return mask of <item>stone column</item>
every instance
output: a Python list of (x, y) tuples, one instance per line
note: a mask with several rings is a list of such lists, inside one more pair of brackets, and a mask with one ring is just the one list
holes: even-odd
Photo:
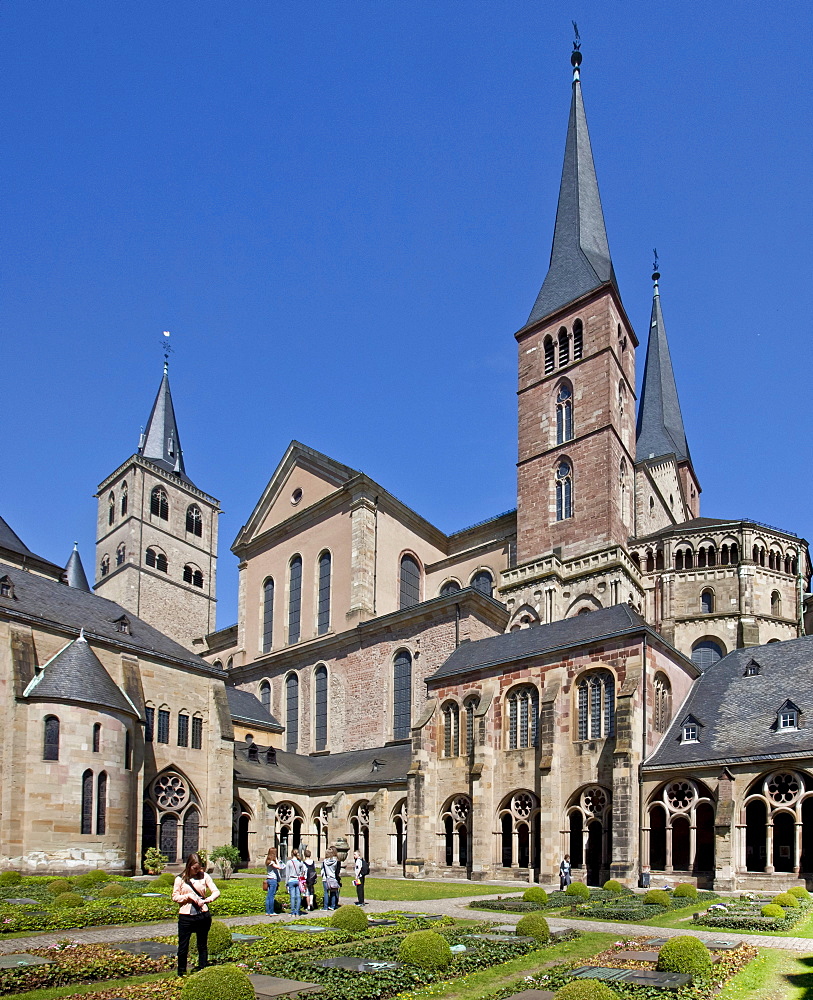
[(764, 870), (766, 874), (773, 874), (775, 871), (772, 861), (773, 857), (773, 823), (769, 820), (767, 824), (766, 835), (766, 865)]
[(367, 496), (358, 495), (353, 497), (350, 508), (351, 518), (351, 592), (350, 607), (346, 617), (348, 627), (373, 617), (375, 613), (375, 602), (377, 507)]
[(801, 866), (802, 843), (803, 825), (801, 821), (798, 821), (795, 825), (795, 858), (794, 871), (798, 874), (802, 873), (801, 872), (800, 864)]

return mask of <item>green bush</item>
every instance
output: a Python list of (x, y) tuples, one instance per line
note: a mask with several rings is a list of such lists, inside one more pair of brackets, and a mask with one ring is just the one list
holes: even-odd
[(99, 897), (119, 897), (128, 895), (128, 891), (126, 887), (120, 883), (110, 883), (102, 887), (102, 888), (99, 892)]
[(160, 888), (166, 886), (170, 887), (174, 886), (175, 876), (171, 873), (166, 872), (160, 875), (149, 884), (149, 888), (157, 887)]
[[(214, 956), (222, 954), (232, 946), (232, 931), (225, 923), (219, 920), (213, 920), (210, 929), (208, 937), (208, 948), (209, 954)], [(193, 934), (190, 943), (190, 954), (197, 955), (197, 936)]]
[(161, 873), (168, 863), (168, 857), (160, 852), (156, 847), (149, 847), (145, 853), (142, 864), (145, 871), (149, 874), (157, 875)]
[(432, 930), (423, 930), (410, 933), (403, 940), (400, 946), (398, 955), (399, 961), (420, 967), (426, 970), (446, 969), (452, 963), (452, 953), (449, 943), (443, 936)]
[(595, 979), (577, 979), (571, 981), (554, 993), (554, 1000), (618, 1000), (618, 994), (605, 984)]
[(710, 974), (712, 966), (711, 955), (703, 942), (696, 937), (686, 935), (671, 938), (660, 950), (656, 970), (664, 972), (684, 973), (696, 977), (705, 978)]
[(529, 913), (519, 919), (516, 928), (516, 934), (519, 936), (527, 936), (532, 937), (541, 943), (547, 943), (550, 938), (550, 933), (548, 923), (544, 916), (539, 913)]
[(55, 896), (71, 891), (73, 887), (71, 882), (67, 879), (63, 878), (57, 878), (47, 883), (46, 887), (48, 892)]
[(337, 928), (353, 932), (366, 930), (368, 926), (368, 921), (367, 916), (363, 909), (355, 905), (348, 905), (340, 905), (331, 918), (331, 926)]
[(645, 893), (643, 901), (645, 905), (657, 905), (667, 908), (671, 908), (671, 899), (670, 895), (666, 890), (658, 889), (650, 889)]
[(218, 966), (210, 966), (189, 976), (184, 983), (181, 992), (181, 1000), (255, 1000), (255, 991), (248, 974), (232, 963)]
[(55, 896), (53, 903), (53, 907), (61, 909), (68, 909), (82, 907), (86, 904), (84, 900), (78, 893), (67, 891)]
[(99, 870), (93, 870), (75, 876), (72, 880), (75, 887), (82, 889), (91, 889), (102, 883), (109, 881), (109, 877), (106, 872)]
[(590, 899), (590, 890), (584, 883), (578, 882), (573, 882), (565, 889), (565, 895), (579, 899), (586, 900)]
[(695, 885), (690, 883), (679, 883), (675, 888), (673, 892), (673, 897), (680, 898), (684, 898), (692, 900), (696, 899), (698, 895), (698, 891)]
[(765, 917), (778, 918), (785, 918), (785, 911), (781, 906), (775, 903), (767, 903), (761, 909), (761, 915)]
[(796, 897), (797, 899), (807, 901), (811, 899), (811, 894), (805, 887), (799, 886), (794, 886), (788, 890), (788, 893)]
[(610, 879), (603, 886), (603, 890), (615, 893), (622, 893), (626, 890), (623, 884), (616, 880)]
[(209, 860), (220, 868), (221, 876), (224, 879), (229, 879), (233, 871), (236, 870), (240, 863), (240, 854), (238, 849), (232, 845), (228, 844), (214, 848), (209, 855)]
[(523, 900), (529, 902), (536, 903), (540, 905), (546, 905), (548, 900), (548, 895), (545, 889), (538, 886), (534, 886), (526, 890), (523, 895)]
[(799, 908), (799, 901), (796, 896), (788, 892), (783, 892), (774, 897), (775, 898), (771, 901), (784, 908)]
[(9, 870), (7, 871), (0, 872), (0, 886), (6, 886), (19, 884), (22, 880), (23, 876), (18, 872)]

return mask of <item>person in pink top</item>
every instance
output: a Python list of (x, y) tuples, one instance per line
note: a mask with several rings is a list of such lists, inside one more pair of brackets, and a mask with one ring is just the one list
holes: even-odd
[(198, 855), (193, 853), (188, 856), (184, 870), (174, 881), (172, 900), (180, 904), (178, 923), (178, 976), (186, 975), (189, 946), (192, 933), (196, 933), (198, 954), (198, 969), (204, 968), (208, 961), (208, 935), (212, 920), (208, 905), (220, 895), (220, 891), (209, 875), (205, 873)]

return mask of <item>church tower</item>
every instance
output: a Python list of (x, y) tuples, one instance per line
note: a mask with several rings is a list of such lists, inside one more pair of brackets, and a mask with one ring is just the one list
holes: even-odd
[(611, 259), (582, 96), (580, 77), (581, 53), (576, 42), (571, 59), (573, 74), (571, 102), (550, 266), (526, 325), (516, 335), (519, 351), (517, 564), (503, 575), (502, 597), (510, 603), (531, 605), (543, 623), (631, 599), (637, 604), (641, 595), (639, 575), (628, 553), (628, 539), (634, 532), (635, 404), (635, 334), (621, 302)]
[(195, 486), (186, 473), (165, 361), (163, 378), (137, 452), (102, 482), (98, 489), (98, 513), (96, 555), (96, 594), (115, 601), (189, 649), (197, 648), (196, 641), (215, 628), (215, 593), (219, 502)]

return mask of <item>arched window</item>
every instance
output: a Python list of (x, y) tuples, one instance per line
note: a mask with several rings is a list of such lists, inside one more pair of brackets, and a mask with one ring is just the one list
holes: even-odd
[(195, 570), (193, 573), (193, 577), (192, 581), (194, 587), (203, 588), (203, 573), (199, 570)]
[(724, 654), (722, 649), (718, 643), (710, 640), (704, 640), (695, 644), (692, 648), (691, 658), (693, 663), (700, 669), (703, 670), (709, 667), (721, 659)]
[(573, 360), (577, 361), (582, 358), (583, 350), (583, 326), (581, 320), (575, 320), (573, 327)]
[(105, 577), (109, 574), (110, 570), (110, 563), (109, 554), (104, 554), (101, 560), (100, 567), (100, 571), (101, 577)]
[(581, 678), (577, 685), (577, 727), (579, 740), (606, 738), (614, 736), (614, 698), (615, 684), (613, 675), (609, 671), (599, 670), (588, 674)]
[(487, 596), (491, 597), (493, 593), (493, 579), (492, 575), (489, 571), (483, 570), (477, 573), (472, 579), (471, 584), (472, 587)]
[(618, 388), (618, 404), (619, 416), (621, 419), (624, 415), (626, 402), (626, 388), (623, 381), (620, 381)]
[(202, 513), (200, 509), (197, 505), (193, 504), (187, 508), (186, 515), (186, 532), (202, 538)]
[(125, 732), (125, 745), (124, 764), (125, 770), (132, 770), (132, 738), (129, 728)]
[(149, 567), (155, 568), (156, 558), (156, 553), (154, 549), (148, 548), (145, 554), (145, 564)]
[(108, 780), (106, 772), (99, 773), (97, 780), (96, 811), (96, 835), (104, 835), (106, 832), (106, 820), (107, 790)]
[(285, 681), (286, 695), (286, 751), (294, 753), (298, 750), (299, 701), (298, 679), (296, 674), (289, 674)]
[(622, 522), (626, 522), (628, 518), (628, 503), (627, 480), (627, 472), (626, 461), (622, 458), (619, 469), (620, 506), (621, 512), (621, 518)]
[(324, 751), (327, 747), (328, 707), (328, 672), (326, 666), (321, 665), (316, 668), (314, 679), (314, 725), (315, 751)]
[(446, 597), (458, 592), (461, 590), (460, 584), (454, 580), (444, 582), (440, 589), (440, 597)]
[(683, 550), (677, 550), (675, 554), (675, 569), (678, 571), (682, 571), (684, 567), (684, 554)]
[(317, 635), (324, 635), (330, 628), (331, 582), (331, 554), (326, 551), (320, 555), (318, 563), (318, 598)]
[(560, 329), (558, 336), (558, 359), (560, 367), (569, 363), (569, 340), (567, 331), (564, 327)]
[(190, 584), (192, 583), (193, 575), (193, 567), (188, 564), (184, 566), (183, 573), (183, 581)]
[(81, 834), (92, 834), (93, 798), (94, 783), (92, 770), (88, 769), (82, 774), (81, 797), (81, 826), (80, 830)]
[(401, 650), (395, 655), (393, 669), (393, 733), (394, 739), (405, 739), (410, 736), (411, 728), (411, 688), (412, 658), (409, 652), (405, 650)]
[(671, 720), (671, 686), (666, 676), (660, 673), (655, 677), (654, 688), (654, 727), (656, 731), (662, 733), (666, 731)]
[(301, 597), (302, 575), (302, 558), (297, 555), (291, 561), (289, 569), (288, 644), (299, 642), (301, 631)]
[(407, 554), (402, 557), (400, 567), (400, 593), (399, 608), (405, 608), (410, 607), (420, 602), (421, 569), (417, 561), (413, 556)]
[(707, 589), (701, 593), (701, 613), (706, 614), (714, 613), (715, 603), (714, 591)]
[(631, 554), (631, 558), (637, 569), (640, 570), (641, 568), (641, 561), (640, 554), (636, 552)]
[(554, 370), (555, 366), (555, 350), (552, 338), (549, 336), (544, 339), (544, 371), (545, 375), (551, 374)]
[(160, 851), (167, 857), (169, 863), (174, 864), (177, 860), (177, 848), (178, 818), (170, 814), (164, 814), (161, 819), (160, 823), (159, 846)]
[(260, 685), (259, 694), (260, 692), (260, 700), (263, 707), (270, 713), (271, 697), (271, 687), (269, 681), (263, 681)]
[(184, 817), (182, 835), (182, 854), (185, 859), (192, 853), (197, 853), (199, 846), (199, 830), (200, 816), (199, 811), (193, 807), (188, 809)]
[(151, 547), (147, 549), (145, 556), (145, 564), (162, 572), (168, 572), (168, 567), (167, 558), (165, 554)]
[(453, 701), (449, 701), (443, 707), (443, 757), (459, 757), (460, 749), (459, 716), (459, 705)]
[(692, 548), (687, 548), (684, 553), (684, 568), (688, 570), (694, 567), (694, 554)]
[(120, 511), (122, 517), (127, 513), (128, 507), (128, 487), (126, 482), (124, 482), (121, 487), (120, 496)]
[(791, 559), (790, 555), (786, 555), (784, 561), (784, 571), (787, 575), (791, 573)]
[(152, 515), (164, 520), (169, 520), (169, 509), (167, 493), (162, 487), (157, 486), (151, 491), (150, 511)]
[(123, 564), (125, 560), (126, 554), (125, 544), (123, 543), (117, 547), (116, 554), (116, 566), (119, 566)]
[(108, 524), (111, 525), (114, 523), (115, 517), (115, 495), (111, 492), (108, 499)]
[(262, 652), (267, 654), (272, 648), (273, 626), (274, 588), (274, 582), (272, 578), (268, 578), (264, 581), (263, 588), (263, 617), (262, 640)]
[(192, 724), (191, 745), (192, 749), (202, 749), (203, 718), (197, 713), (192, 719)]
[(646, 572), (654, 572), (655, 566), (655, 561), (654, 554), (651, 549), (646, 551)]
[(664, 570), (664, 555), (662, 549), (657, 549), (656, 554), (656, 570)]
[(572, 517), (573, 510), (572, 501), (572, 469), (568, 461), (561, 461), (557, 469), (555, 481), (556, 501), (556, 520), (560, 521)]
[(159, 552), (156, 556), (155, 568), (159, 571), (164, 572), (168, 572), (168, 563), (166, 555), (164, 553)]
[(777, 590), (771, 593), (771, 614), (775, 617), (781, 617), (781, 595)]
[(534, 686), (527, 685), (510, 691), (507, 699), (508, 715), (508, 749), (536, 747), (537, 739), (539, 705), (538, 690)]
[(572, 439), (573, 434), (572, 391), (568, 384), (562, 384), (559, 388), (556, 399), (556, 443), (561, 444)]
[(479, 698), (475, 695), (467, 697), (464, 703), (465, 723), (465, 743), (463, 747), (463, 752), (467, 755), (473, 753), (475, 745), (475, 712), (479, 705)]
[(43, 760), (48, 761), (59, 761), (60, 735), (60, 721), (56, 716), (50, 715), (45, 717), (44, 721), (43, 736)]
[(96, 753), (100, 752), (101, 728), (101, 723), (95, 723), (92, 732), (92, 752)]
[(178, 747), (187, 747), (189, 738), (189, 726), (190, 716), (185, 712), (181, 712), (178, 716), (177, 743)]

